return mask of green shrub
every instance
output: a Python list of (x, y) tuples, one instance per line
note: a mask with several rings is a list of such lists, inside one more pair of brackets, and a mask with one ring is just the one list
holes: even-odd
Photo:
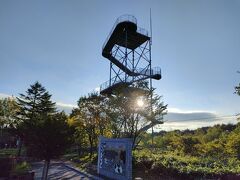
[(22, 162), (16, 165), (14, 169), (12, 170), (12, 174), (19, 175), (27, 173), (30, 169), (31, 168), (29, 162), (28, 164), (25, 160), (24, 162)]
[(205, 157), (198, 156), (200, 157), (188, 156), (189, 155), (182, 156), (170, 151), (161, 152), (161, 151), (152, 152), (148, 150), (143, 150), (139, 151), (135, 151), (133, 154), (134, 158), (134, 166), (144, 165), (144, 169), (172, 176), (189, 177), (216, 177), (229, 174), (240, 174), (240, 163), (239, 159), (226, 157), (224, 158), (218, 159), (210, 157)]

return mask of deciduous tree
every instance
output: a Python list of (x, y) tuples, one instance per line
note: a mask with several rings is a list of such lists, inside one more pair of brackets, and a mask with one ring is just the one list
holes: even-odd
[[(81, 97), (78, 102), (78, 108), (74, 109), (69, 117), (73, 118), (74, 123), (77, 130), (76, 133), (80, 134), (76, 136), (82, 136), (82, 141), (87, 135), (87, 139), (90, 147), (90, 157), (92, 157), (93, 152), (93, 148), (97, 146), (97, 142), (100, 135), (109, 137), (110, 135), (108, 117), (106, 116), (105, 109), (105, 98), (101, 96), (96, 93), (91, 93), (93, 94), (90, 94), (86, 97)], [(83, 143), (81, 144), (85, 143), (87, 142), (81, 142)]]
[(108, 114), (110, 117), (113, 129), (115, 128), (117, 130), (114, 135), (117, 137), (125, 137), (133, 139), (133, 149), (137, 146), (141, 138), (141, 135), (146, 132), (153, 127), (163, 123), (163, 117), (166, 113), (167, 106), (161, 101), (162, 97), (154, 93), (154, 89), (150, 90), (147, 88), (147, 82), (141, 82), (137, 84), (133, 88), (128, 90), (120, 89), (113, 94), (112, 96), (108, 97), (107, 106), (108, 104)]
[(3, 128), (16, 127), (17, 125), (16, 114), (19, 108), (19, 107), (16, 102), (14, 98), (13, 97), (9, 98), (11, 97), (8, 98), (0, 99), (0, 120), (1, 134), (3, 129)]

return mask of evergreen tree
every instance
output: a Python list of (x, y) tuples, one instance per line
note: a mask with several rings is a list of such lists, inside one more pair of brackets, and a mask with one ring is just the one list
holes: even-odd
[(37, 82), (32, 85), (30, 85), (30, 88), (26, 90), (26, 95), (20, 93), (20, 97), (17, 97), (17, 103), (19, 107), (19, 109), (16, 114), (16, 119), (18, 119), (18, 124), (16, 131), (16, 133), (19, 137), (18, 150), (18, 154), (16, 154), (20, 157), (23, 140), (26, 133), (31, 126), (37, 123), (39, 123), (40, 119), (39, 116), (46, 116), (49, 114), (53, 114), (56, 112), (55, 103), (51, 102), (50, 100), (51, 96), (42, 85), (38, 82)]
[(20, 109), (17, 116), (20, 122), (21, 122), (18, 128), (27, 150), (27, 154), (36, 158), (46, 161), (43, 170), (43, 179), (47, 179), (47, 175), (50, 162), (51, 158), (56, 158), (63, 153), (66, 148), (71, 142), (71, 131), (67, 124), (67, 116), (63, 113), (57, 113), (56, 110), (55, 103), (51, 101), (51, 96), (42, 85), (38, 81), (26, 91), (26, 95), (20, 93), (20, 98), (17, 98), (18, 104), (20, 107)]
[(26, 95), (22, 94), (21, 93), (19, 99), (17, 96), (17, 100), (19, 107), (20, 105), (20, 110), (18, 113), (18, 118), (24, 122), (34, 123), (34, 120), (36, 116), (43, 115), (50, 115), (55, 113), (56, 111), (55, 103), (54, 103), (50, 100), (51, 98), (51, 96), (42, 85), (38, 82), (34, 83), (36, 84), (31, 85), (29, 89), (26, 91)]

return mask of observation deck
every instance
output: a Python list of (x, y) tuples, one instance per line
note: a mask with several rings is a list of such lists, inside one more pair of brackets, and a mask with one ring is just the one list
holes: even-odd
[(135, 49), (148, 40), (150, 40), (150, 37), (148, 37), (148, 33), (145, 29), (138, 27), (137, 26), (137, 20), (134, 16), (130, 15), (123, 15), (118, 18), (115, 23), (113, 27), (103, 45), (102, 51), (102, 55), (107, 58), (111, 51), (114, 45), (117, 44), (121, 46), (126, 47), (130, 49)]
[(100, 87), (100, 94), (110, 93), (111, 94), (114, 89), (123, 86), (128, 86), (134, 82), (147, 79), (148, 78), (152, 78), (157, 80), (161, 79), (161, 69), (157, 67), (157, 68), (150, 69), (150, 65), (146, 68), (139, 68), (135, 67), (131, 69), (122, 60), (117, 58), (112, 52), (115, 45), (119, 46), (124, 47), (133, 51), (138, 48), (143, 44), (149, 41), (150, 44), (150, 38), (148, 35), (148, 31), (142, 28), (137, 26), (137, 20), (134, 16), (130, 15), (123, 15), (118, 18), (103, 45), (102, 50), (102, 56), (106, 58), (125, 73), (129, 77), (122, 80), (119, 78), (118, 80), (117, 77), (110, 78), (110, 80), (104, 83)]

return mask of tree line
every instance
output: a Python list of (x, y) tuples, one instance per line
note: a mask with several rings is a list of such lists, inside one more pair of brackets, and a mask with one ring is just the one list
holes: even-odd
[[(155, 134), (154, 147), (160, 151), (165, 152), (174, 152), (179, 155), (184, 156), (189, 155), (187, 156), (204, 157), (209, 157), (217, 159), (221, 159), (226, 157), (231, 158), (229, 157), (235, 158), (240, 160), (240, 123), (234, 125), (230, 124), (215, 125), (212, 127), (205, 127), (199, 128), (195, 130), (183, 130), (185, 131), (176, 130), (167, 132), (165, 131), (161, 131)], [(149, 147), (151, 143), (150, 140), (151, 139), (150, 134), (145, 134), (143, 141), (139, 144), (143, 147)]]

